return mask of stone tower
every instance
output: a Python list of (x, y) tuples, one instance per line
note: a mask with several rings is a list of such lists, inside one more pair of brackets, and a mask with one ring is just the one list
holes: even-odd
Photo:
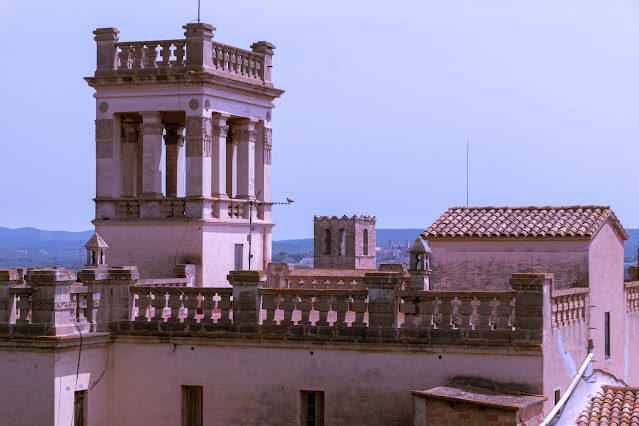
[(375, 217), (362, 216), (349, 218), (345, 216), (341, 218), (321, 216), (314, 218), (314, 268), (364, 269), (376, 269), (376, 262)]
[(271, 117), (272, 101), (283, 93), (271, 82), (271, 67), (274, 45), (261, 41), (244, 50), (213, 41), (214, 27), (202, 22), (184, 25), (186, 39), (151, 41), (120, 42), (117, 28), (102, 28), (94, 31), (97, 48), (97, 67), (94, 76), (85, 79), (96, 92), (96, 205), (95, 230), (109, 244), (110, 263), (116, 265), (137, 265), (142, 278), (171, 277), (176, 264), (190, 263), (196, 265), (196, 286), (218, 286), (227, 284), (226, 277), (230, 270), (248, 269), (249, 215), (252, 215), (252, 269), (264, 269), (271, 258), (271, 135)]

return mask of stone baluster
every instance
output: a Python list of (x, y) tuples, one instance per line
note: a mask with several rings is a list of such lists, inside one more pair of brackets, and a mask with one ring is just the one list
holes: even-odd
[(230, 283), (233, 287), (233, 323), (240, 326), (249, 325), (257, 326), (259, 317), (258, 300), (258, 288), (261, 288), (266, 279), (266, 275), (258, 271), (231, 271), (227, 277)]
[(319, 326), (329, 326), (328, 317), (328, 313), (331, 309), (331, 305), (328, 294), (317, 292), (315, 298), (315, 302), (314, 304), (315, 308), (319, 313), (319, 318), (315, 325)]
[(364, 280), (368, 289), (369, 305), (369, 327), (397, 327), (398, 299), (395, 294), (402, 282), (401, 275), (393, 272), (370, 272), (365, 274)]
[(162, 41), (158, 44), (161, 46), (162, 50), (160, 51), (160, 55), (162, 59), (158, 65), (161, 68), (166, 68), (170, 67), (170, 63), (171, 51), (172, 42), (168, 41)]
[(310, 313), (313, 308), (312, 296), (305, 294), (299, 294), (299, 300), (297, 304), (297, 308), (301, 311), (301, 318), (298, 324), (303, 325), (311, 325), (310, 317)]
[(289, 326), (293, 325), (292, 315), (296, 305), (296, 301), (297, 297), (292, 294), (282, 294), (283, 300), (284, 301), (280, 302), (280, 307), (283, 311), (283, 318), (280, 323), (280, 325), (285, 326)]
[(166, 197), (184, 197), (184, 176), (183, 172), (184, 152), (184, 137), (182, 134), (184, 130), (184, 126), (179, 124), (166, 124), (166, 134), (164, 137), (166, 148)]
[(355, 313), (355, 318), (351, 325), (353, 327), (366, 327), (365, 318), (365, 314), (367, 309), (367, 305), (366, 300), (367, 296), (364, 294), (354, 294), (350, 296), (352, 300), (351, 305), (351, 310)]
[[(220, 298), (218, 302), (218, 307), (220, 310), (220, 314), (221, 316), (217, 323), (217, 324), (225, 326), (231, 325), (230, 311), (233, 307), (231, 300), (232, 292), (226, 292), (222, 293), (218, 293)], [(235, 315), (235, 310), (233, 310), (233, 315)]]
[(339, 294), (333, 296), (335, 301), (331, 304), (334, 311), (336, 311), (336, 321), (333, 326), (340, 327), (347, 327), (346, 314), (349, 308), (349, 296), (345, 294)]
[(117, 63), (117, 49), (116, 44), (120, 38), (118, 37), (119, 31), (115, 28), (99, 28), (92, 32), (95, 34), (94, 39), (97, 45), (97, 72), (107, 72), (116, 70), (118, 68)]
[(150, 69), (157, 68), (156, 62), (157, 56), (157, 52), (156, 50), (158, 43), (148, 43), (144, 49), (144, 56), (143, 67), (146, 69)]

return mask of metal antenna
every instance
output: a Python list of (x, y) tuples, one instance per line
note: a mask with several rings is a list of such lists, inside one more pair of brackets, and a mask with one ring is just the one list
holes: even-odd
[(254, 200), (249, 200), (249, 233), (247, 237), (248, 241), (249, 249), (248, 270), (251, 270), (252, 250), (252, 233), (253, 229), (252, 224), (252, 212), (253, 206), (271, 205), (289, 205), (295, 201), (287, 198), (287, 202), (271, 202), (259, 201), (258, 199), (262, 191), (261, 189), (256, 195)]
[(468, 138), (467, 140), (467, 146), (466, 167), (466, 185), (467, 189), (466, 194), (466, 206), (469, 207), (469, 147)]
[[(198, 15), (197, 22), (200, 23), (200, 0), (198, 0)], [(249, 261), (250, 263), (250, 260)]]

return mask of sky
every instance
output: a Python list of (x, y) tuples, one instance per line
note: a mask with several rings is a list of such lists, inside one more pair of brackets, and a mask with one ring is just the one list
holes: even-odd
[[(274, 201), (295, 200), (290, 206), (274, 206), (274, 240), (313, 236), (313, 215), (376, 215), (378, 228), (426, 228), (449, 207), (466, 205), (466, 143), (469, 147), (469, 202), (470, 206), (609, 204), (626, 228), (639, 228), (636, 163), (639, 159), (639, 0), (520, 0), (325, 1), (221, 1), (201, 0), (201, 20), (216, 26), (215, 41), (247, 49), (254, 41), (267, 40), (276, 45), (272, 80), (286, 92), (274, 102), (272, 184)], [(13, 228), (29, 226), (51, 230), (89, 230), (94, 213), (95, 179), (94, 92), (83, 79), (95, 71), (95, 45), (92, 32), (97, 27), (118, 27), (121, 41), (183, 38), (182, 25), (197, 18), (197, 0), (122, 0), (98, 1), (0, 0), (0, 37), (5, 40), (0, 58), (0, 113), (2, 117), (0, 184), (0, 226)]]

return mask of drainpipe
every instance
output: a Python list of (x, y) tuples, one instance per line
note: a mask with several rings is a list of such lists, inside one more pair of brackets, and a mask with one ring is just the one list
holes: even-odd
[(547, 426), (554, 417), (565, 404), (571, 395), (573, 391), (589, 365), (594, 355), (594, 345), (592, 339), (588, 339), (588, 354), (583, 363), (580, 369), (576, 375), (573, 379), (570, 385), (563, 396), (550, 412), (540, 424), (539, 426)]

